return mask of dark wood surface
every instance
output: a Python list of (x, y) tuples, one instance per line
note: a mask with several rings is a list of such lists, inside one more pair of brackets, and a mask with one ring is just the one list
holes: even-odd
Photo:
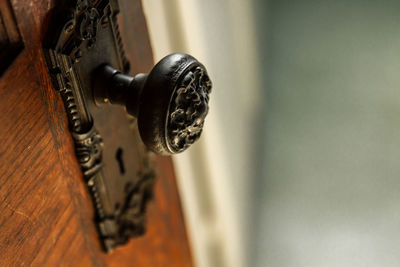
[[(102, 252), (93, 220), (93, 208), (74, 151), (74, 146), (68, 129), (66, 113), (60, 96), (52, 87), (41, 51), (41, 46), (47, 23), (49, 10), (57, 4), (57, 0), (12, 0), (11, 4), (25, 47), (0, 78), (0, 250), (0, 266), (20, 266), (24, 265), (45, 266), (192, 266), (192, 262), (171, 159), (167, 157), (156, 157), (158, 176), (155, 188), (155, 199), (149, 204), (147, 231), (145, 236), (132, 240), (126, 245), (109, 254)], [(140, 1), (120, 0), (121, 11), (120, 22), (128, 58), (130, 58), (132, 73), (147, 72), (153, 65), (152, 54), (146, 25)]]

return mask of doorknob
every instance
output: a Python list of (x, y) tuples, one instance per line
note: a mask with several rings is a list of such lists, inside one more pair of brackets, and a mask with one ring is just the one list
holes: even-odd
[[(182, 152), (198, 139), (201, 133), (208, 110), (208, 102), (211, 85), (206, 69), (194, 57), (184, 54), (173, 54), (166, 57), (156, 64), (149, 74), (138, 74), (133, 77), (129, 75), (129, 61), (124, 49), (117, 18), (119, 7), (117, 0), (106, 0), (86, 1), (61, 1), (50, 16), (43, 51), (53, 86), (60, 94), (64, 104), (77, 160), (81, 167), (83, 176), (93, 201), (95, 212), (94, 218), (104, 250), (108, 252), (125, 243), (132, 237), (142, 235), (146, 228), (146, 206), (152, 195), (152, 189), (155, 179), (155, 168), (148, 150), (166, 155)], [(127, 116), (117, 105), (122, 105), (131, 116)], [(143, 42), (142, 38), (137, 38), (137, 42)], [(136, 64), (136, 69), (144, 67)]]
[(107, 64), (101, 66), (94, 72), (93, 95), (97, 104), (101, 105), (105, 103), (117, 104), (125, 107), (127, 112), (138, 119), (138, 126), (141, 137), (146, 146), (153, 152), (165, 155), (179, 153), (185, 150), (200, 137), (208, 109), (209, 95), (211, 91), (211, 82), (204, 66), (190, 55), (177, 53), (165, 57), (156, 64), (149, 74), (138, 74), (134, 77), (124, 74)]

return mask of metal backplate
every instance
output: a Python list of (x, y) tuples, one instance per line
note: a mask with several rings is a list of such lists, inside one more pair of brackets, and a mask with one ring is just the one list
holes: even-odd
[(68, 0), (63, 2), (51, 13), (49, 28), (44, 43), (44, 52), (54, 87), (59, 91), (63, 99), (69, 120), (70, 128), (75, 144), (76, 156), (82, 168), (84, 178), (91, 193), (96, 213), (96, 221), (100, 237), (106, 251), (110, 251), (119, 245), (126, 243), (131, 236), (137, 236), (143, 234), (145, 230), (145, 210), (146, 204), (152, 195), (152, 190), (155, 177), (151, 156), (140, 140), (135, 119), (127, 116), (125, 111), (120, 107), (109, 105), (99, 106), (95, 104), (92, 92), (93, 72), (101, 65), (108, 64), (126, 73), (129, 69), (129, 64), (125, 56), (117, 23), (118, 5), (117, 0)]

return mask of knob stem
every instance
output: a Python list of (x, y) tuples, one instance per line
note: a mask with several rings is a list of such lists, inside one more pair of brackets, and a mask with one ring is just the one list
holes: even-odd
[(122, 73), (116, 69), (108, 65), (103, 65), (95, 72), (94, 79), (94, 96), (96, 104), (100, 105), (109, 102), (112, 104), (116, 104), (125, 106), (128, 113), (134, 117), (138, 117), (139, 101), (148, 75), (140, 73), (134, 77)]

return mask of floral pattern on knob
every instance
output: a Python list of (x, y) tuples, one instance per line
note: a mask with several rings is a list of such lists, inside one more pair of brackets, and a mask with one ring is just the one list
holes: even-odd
[(208, 113), (208, 109), (209, 95), (211, 91), (212, 84), (204, 68), (198, 66), (186, 72), (181, 82), (177, 87), (172, 97), (170, 105), (166, 131), (167, 131), (167, 141), (169, 146), (176, 154), (183, 151), (200, 138), (205, 118)]

